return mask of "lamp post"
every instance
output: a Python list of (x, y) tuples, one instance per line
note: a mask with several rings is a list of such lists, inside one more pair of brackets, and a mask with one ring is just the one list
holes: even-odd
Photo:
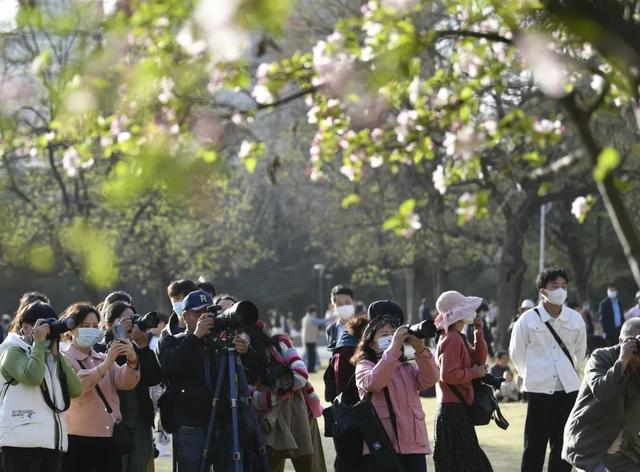
[(318, 263), (313, 266), (313, 270), (317, 273), (318, 281), (318, 304), (319, 302), (318, 309), (323, 311), (323, 278), (325, 271), (325, 265)]
[(540, 210), (540, 241), (539, 264), (539, 272), (542, 272), (544, 270), (545, 262), (546, 226), (546, 215), (551, 209), (552, 204), (549, 202), (541, 205)]

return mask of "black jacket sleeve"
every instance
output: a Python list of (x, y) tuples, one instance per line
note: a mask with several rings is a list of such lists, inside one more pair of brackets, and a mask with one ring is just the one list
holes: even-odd
[(165, 336), (159, 341), (158, 348), (158, 358), (162, 371), (166, 378), (170, 381), (181, 376), (184, 371), (184, 366), (189, 365), (194, 353), (198, 350), (204, 349), (203, 343), (194, 334), (188, 334), (183, 336), (177, 337), (170, 335)]
[(136, 349), (140, 364), (141, 376), (140, 382), (147, 387), (154, 386), (162, 382), (162, 370), (155, 354), (148, 346), (141, 349)]

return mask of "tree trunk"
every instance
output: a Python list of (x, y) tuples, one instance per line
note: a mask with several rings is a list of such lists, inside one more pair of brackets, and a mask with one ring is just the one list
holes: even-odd
[(524, 275), (527, 266), (522, 256), (524, 241), (524, 227), (515, 228), (508, 221), (503, 234), (502, 249), (498, 271), (498, 287), (497, 291), (498, 305), (498, 334), (495, 348), (505, 349), (508, 344), (508, 327), (512, 318), (516, 313)]
[[(572, 277), (575, 281), (575, 285), (577, 293), (577, 302), (581, 303), (588, 300), (589, 287), (589, 276), (588, 259), (585, 250), (583, 237), (581, 237), (581, 229), (578, 224), (570, 213), (571, 202), (566, 201), (561, 205), (563, 214), (557, 235), (560, 240), (565, 247), (572, 266)], [(570, 294), (570, 300), (576, 300)]]

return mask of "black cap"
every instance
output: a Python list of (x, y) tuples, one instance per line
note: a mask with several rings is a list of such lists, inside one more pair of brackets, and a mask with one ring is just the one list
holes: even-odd
[(48, 304), (39, 301), (29, 304), (24, 312), (20, 321), (23, 323), (27, 323), (31, 325), (34, 325), (38, 319), (49, 319), (53, 318), (57, 320), (58, 316), (54, 309)]
[(370, 304), (368, 308), (368, 316), (370, 320), (372, 320), (386, 315), (387, 316), (394, 318), (398, 321), (398, 325), (404, 324), (404, 311), (400, 305), (390, 300), (379, 300)]

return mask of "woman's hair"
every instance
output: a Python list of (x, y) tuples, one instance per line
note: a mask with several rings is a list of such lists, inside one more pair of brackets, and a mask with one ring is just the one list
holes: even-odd
[(23, 323), (27, 323), (33, 326), (38, 319), (57, 318), (58, 316), (50, 305), (41, 301), (36, 301), (21, 307), (16, 314), (10, 326), (10, 332), (19, 332)]
[(362, 337), (364, 331), (369, 321), (366, 316), (358, 316), (351, 319), (346, 323), (345, 328), (348, 333), (358, 339)]
[(90, 313), (95, 313), (99, 322), (101, 318), (97, 308), (88, 302), (78, 302), (71, 305), (65, 309), (61, 316), (61, 319), (66, 319), (70, 318), (74, 320), (76, 328), (81, 325), (81, 324), (86, 318)]
[(354, 365), (363, 360), (369, 360), (377, 363), (378, 355), (377, 351), (370, 347), (370, 345), (374, 339), (376, 332), (385, 325), (389, 325), (395, 328), (398, 328), (398, 323), (397, 318), (391, 316), (383, 315), (384, 316), (377, 317), (369, 321), (364, 328), (362, 335), (350, 362)]
[(247, 375), (249, 383), (254, 384), (258, 378), (263, 382), (268, 378), (269, 360), (267, 353), (270, 346), (277, 346), (282, 338), (280, 335), (270, 336), (259, 327), (255, 325), (245, 330), (250, 337), (251, 341), (251, 348), (255, 354), (253, 357), (254, 362), (247, 366)]
[(229, 300), (233, 302), (234, 304), (238, 302), (238, 300), (233, 296), (229, 294), (221, 294), (214, 297), (213, 301), (214, 305), (218, 305), (224, 300)]
[(107, 306), (118, 301), (123, 301), (129, 304), (133, 304), (133, 299), (131, 295), (125, 291), (119, 290), (120, 291), (115, 291), (108, 294), (105, 298), (104, 302), (104, 306)]
[(135, 314), (135, 307), (132, 305), (123, 301), (117, 301), (105, 307), (103, 314), (104, 320), (108, 323), (112, 323), (122, 315), (122, 313), (128, 309), (131, 309)]

